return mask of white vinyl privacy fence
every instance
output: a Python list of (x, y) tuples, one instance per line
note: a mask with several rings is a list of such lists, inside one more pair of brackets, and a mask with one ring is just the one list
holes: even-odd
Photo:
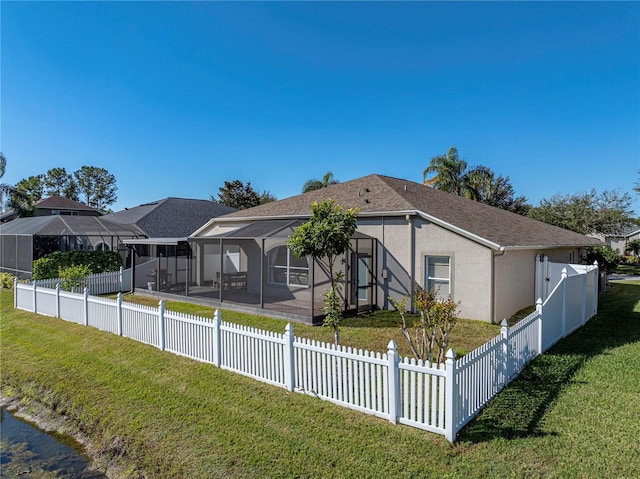
[[(85, 287), (88, 288), (90, 294), (97, 295), (109, 294), (131, 290), (132, 272), (131, 268), (125, 269), (121, 267), (119, 271), (107, 272), (90, 275), (82, 280), (82, 286), (73, 287), (73, 291), (77, 293), (82, 293)], [(65, 280), (58, 278), (53, 279), (33, 280), (37, 287), (51, 288), (55, 288), (57, 284), (63, 284)]]
[(399, 357), (394, 340), (390, 341), (387, 353), (375, 353), (294, 337), (292, 324), (288, 324), (283, 335), (224, 322), (217, 310), (213, 318), (198, 317), (165, 310), (163, 300), (157, 308), (123, 302), (121, 293), (116, 300), (90, 296), (87, 290), (82, 294), (61, 291), (58, 286), (52, 289), (33, 284), (15, 284), (15, 308), (55, 317), (125, 336), (170, 352), (215, 365), (289, 390), (308, 394), (369, 414), (443, 435), (452, 442), (463, 427), (534, 358), (592, 317), (597, 312), (597, 267), (582, 275), (568, 276), (565, 270), (559, 283), (544, 303), (539, 299), (534, 312), (511, 328), (503, 321), (500, 335), (457, 360), (451, 349), (444, 364), (436, 364)]

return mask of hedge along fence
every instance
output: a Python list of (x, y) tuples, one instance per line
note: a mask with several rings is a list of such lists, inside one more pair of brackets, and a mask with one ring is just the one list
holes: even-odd
[(386, 419), (443, 435), (451, 442), (466, 424), (533, 359), (595, 315), (597, 311), (597, 283), (598, 271), (597, 267), (581, 275), (568, 277), (565, 269), (559, 283), (544, 303), (539, 299), (533, 313), (510, 328), (504, 320), (499, 335), (458, 360), (450, 349), (443, 365), (399, 357), (394, 340), (390, 342), (386, 353), (363, 351), (295, 337), (291, 323), (286, 326), (284, 335), (224, 322), (217, 310), (213, 319), (166, 311), (163, 299), (156, 308), (123, 302), (121, 292), (116, 300), (90, 296), (87, 289), (81, 294), (39, 287), (35, 284), (21, 284), (16, 281), (14, 287), (14, 307), (56, 317), (123, 336), (226, 369), (293, 391), (307, 394)]
[(32, 278), (36, 280), (58, 278), (60, 270), (75, 266), (88, 266), (92, 275), (110, 271), (118, 271), (123, 265), (123, 260), (119, 253), (115, 251), (91, 251), (79, 250), (77, 251), (55, 252), (41, 258), (33, 262), (33, 273)]

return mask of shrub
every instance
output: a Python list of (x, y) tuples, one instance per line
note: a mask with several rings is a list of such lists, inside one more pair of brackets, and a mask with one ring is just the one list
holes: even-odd
[(3, 289), (13, 289), (15, 278), (13, 274), (5, 272), (1, 272), (0, 275), (0, 288)]
[(597, 260), (600, 271), (609, 274), (616, 268), (620, 261), (620, 255), (617, 250), (615, 250), (607, 246), (597, 246), (588, 248), (583, 258), (587, 264), (593, 264), (593, 262)]
[(67, 252), (55, 252), (45, 256), (33, 262), (33, 279), (44, 279), (57, 278), (59, 274), (60, 269), (65, 269), (71, 266), (83, 265), (88, 267), (91, 274), (95, 274), (110, 271), (117, 271), (123, 264), (122, 258), (119, 253), (112, 251), (69, 251)]
[(640, 264), (640, 258), (636, 256), (630, 255), (626, 255), (621, 257), (620, 263), (623, 264), (633, 266)]
[(405, 294), (401, 302), (391, 297), (387, 298), (399, 312), (402, 320), (401, 331), (416, 359), (441, 363), (445, 361), (445, 357), (449, 344), (451, 332), (457, 321), (459, 303), (454, 302), (450, 297), (445, 300), (438, 298), (437, 291), (428, 291), (418, 287), (415, 292), (414, 307), (419, 311), (420, 315), (413, 325), (413, 336), (407, 324), (405, 315), (408, 298)]
[(62, 280), (60, 284), (61, 289), (68, 291), (73, 291), (77, 292), (86, 286), (86, 278), (93, 273), (88, 265), (75, 265), (60, 269), (57, 276)]

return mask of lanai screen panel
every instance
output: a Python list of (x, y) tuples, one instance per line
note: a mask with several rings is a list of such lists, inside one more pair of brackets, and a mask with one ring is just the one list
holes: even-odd
[(11, 235), (1, 234), (0, 241), (2, 251), (0, 269), (5, 272), (9, 272), (16, 275), (21, 279), (30, 279), (32, 270), (32, 256), (33, 252), (32, 241), (32, 237), (27, 235)]

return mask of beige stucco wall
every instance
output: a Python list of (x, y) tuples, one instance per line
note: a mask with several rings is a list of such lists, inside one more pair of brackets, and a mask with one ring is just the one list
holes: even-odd
[[(460, 316), (464, 318), (488, 321), (492, 320), (491, 297), (491, 250), (488, 248), (432, 223), (414, 216), (409, 219), (400, 217), (370, 218), (358, 220), (358, 231), (378, 238), (378, 306), (382, 308), (390, 308), (387, 297), (391, 296), (398, 300), (412, 293), (411, 274), (419, 286), (425, 287), (425, 267), (424, 260), (426, 255), (443, 255), (451, 257), (451, 287), (453, 300), (460, 303)], [(385, 280), (383, 270), (387, 271)]]
[(537, 251), (531, 250), (506, 250), (504, 254), (495, 257), (495, 322), (510, 318), (516, 312), (526, 307), (534, 304), (535, 286), (535, 264)]
[(539, 253), (546, 255), (552, 263), (580, 263), (583, 250), (579, 248), (569, 247), (565, 248), (533, 250), (506, 250), (504, 254), (496, 256), (495, 261), (495, 319), (497, 323), (503, 319), (508, 318), (522, 309), (535, 304), (535, 277), (536, 257)]

